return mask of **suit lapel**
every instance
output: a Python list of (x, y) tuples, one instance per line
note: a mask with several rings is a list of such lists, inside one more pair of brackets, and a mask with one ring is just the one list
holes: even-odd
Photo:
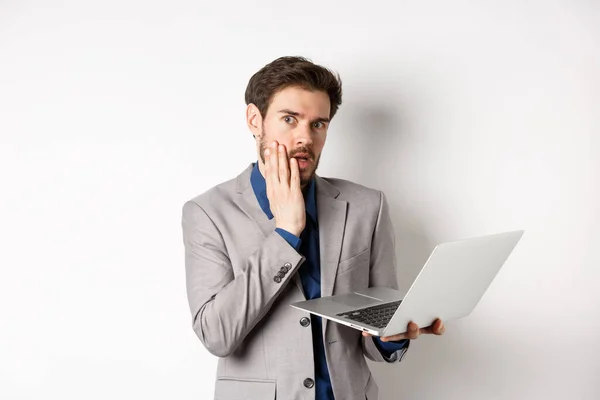
[(321, 277), (321, 297), (331, 296), (333, 292), (341, 250), (343, 239), (346, 220), (347, 202), (335, 199), (339, 196), (339, 192), (335, 187), (325, 180), (317, 176), (316, 178), (317, 198), (317, 210), (318, 216)]
[[(336, 199), (340, 192), (335, 187), (325, 180), (316, 175), (317, 201), (317, 207), (319, 231), (320, 262), (321, 276), (321, 297), (331, 296), (334, 288), (345, 228), (347, 207), (347, 202)], [(322, 319), (322, 324), (323, 340), (326, 341), (326, 333), (329, 323), (328, 319)]]
[[(250, 182), (250, 173), (245, 173), (239, 176), (243, 178), (245, 174), (245, 179), (238, 179), (238, 188), (243, 198), (243, 201), (239, 203), (240, 208), (245, 212), (247, 216), (251, 218), (265, 237), (267, 237), (275, 228), (275, 219), (269, 219), (265, 213), (264, 213), (259, 204)], [(240, 187), (244, 182), (242, 181), (246, 181), (245, 187)]]

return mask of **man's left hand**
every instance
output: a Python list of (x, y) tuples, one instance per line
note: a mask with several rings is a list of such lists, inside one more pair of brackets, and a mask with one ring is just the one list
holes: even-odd
[[(443, 335), (445, 331), (445, 327), (443, 323), (440, 319), (436, 319), (432, 325), (424, 328), (420, 328), (416, 323), (412, 322), (409, 323), (407, 332), (396, 335), (384, 337), (381, 338), (381, 341), (385, 342), (392, 341), (398, 341), (408, 339), (416, 339), (422, 334), (426, 334)], [(363, 336), (367, 337), (372, 335), (366, 332), (362, 332)]]

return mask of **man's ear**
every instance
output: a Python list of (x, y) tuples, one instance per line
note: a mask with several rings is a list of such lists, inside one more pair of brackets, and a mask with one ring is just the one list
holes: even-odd
[(260, 137), (261, 133), (262, 117), (258, 108), (255, 104), (251, 103), (247, 105), (246, 112), (246, 118), (247, 124), (254, 138)]

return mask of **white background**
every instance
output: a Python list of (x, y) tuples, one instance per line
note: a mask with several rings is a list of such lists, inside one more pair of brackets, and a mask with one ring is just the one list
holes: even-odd
[(600, 138), (600, 7), (596, 1), (355, 1), (339, 3), (263, 1), (213, 4), (199, 1), (0, 1), (0, 399), (208, 399), (212, 396), (216, 362), (194, 335), (186, 299), (180, 219), (182, 202), (237, 174), (256, 158), (252, 138), (245, 125), (243, 94), (249, 77), (266, 63), (281, 55), (304, 55), (339, 72), (344, 82), (344, 102), (331, 127), (319, 174), (345, 178), (386, 191), (395, 221), (400, 287), (406, 290), (436, 242), (513, 229), (526, 229), (525, 235), (471, 317), (448, 323), (446, 336), (419, 338), (399, 366), (372, 365), (384, 399), (600, 399), (600, 349)]

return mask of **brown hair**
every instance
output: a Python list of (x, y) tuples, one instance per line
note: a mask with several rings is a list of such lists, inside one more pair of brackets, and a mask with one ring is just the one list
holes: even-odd
[(286, 56), (277, 59), (266, 65), (253, 75), (249, 81), (245, 93), (245, 100), (246, 104), (252, 103), (256, 105), (264, 119), (266, 115), (268, 108), (275, 94), (289, 86), (297, 86), (310, 91), (322, 91), (328, 94), (330, 101), (330, 114), (329, 118), (333, 118), (342, 102), (342, 89), (339, 74), (333, 72), (322, 66), (315, 64), (307, 58)]

